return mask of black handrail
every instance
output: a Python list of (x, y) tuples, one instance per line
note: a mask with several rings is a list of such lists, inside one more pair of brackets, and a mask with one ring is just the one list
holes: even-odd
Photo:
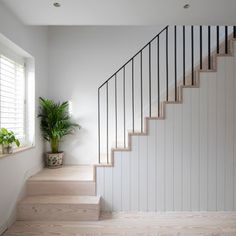
[(115, 74), (116, 74), (121, 70), (134, 58), (142, 51), (152, 42), (164, 31), (169, 27), (167, 26), (164, 28), (153, 38), (144, 46), (132, 57), (122, 66), (113, 74), (101, 85), (100, 84), (99, 89), (104, 86), (107, 82), (115, 76)]

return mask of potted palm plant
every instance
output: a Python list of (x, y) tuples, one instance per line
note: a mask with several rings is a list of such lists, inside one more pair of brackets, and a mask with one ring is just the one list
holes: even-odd
[(38, 117), (42, 120), (40, 124), (43, 136), (44, 139), (50, 143), (51, 151), (46, 153), (46, 166), (50, 168), (60, 168), (63, 164), (64, 152), (59, 150), (59, 145), (62, 138), (63, 137), (74, 132), (76, 128), (81, 127), (77, 124), (72, 122), (68, 112), (69, 105), (67, 101), (60, 103), (56, 103), (52, 100), (46, 99), (39, 97), (40, 105)]
[(13, 153), (13, 144), (15, 143), (17, 147), (21, 146), (19, 141), (15, 136), (14, 132), (6, 129), (7, 128), (1, 128), (0, 131), (0, 143), (2, 146), (2, 154), (9, 154)]

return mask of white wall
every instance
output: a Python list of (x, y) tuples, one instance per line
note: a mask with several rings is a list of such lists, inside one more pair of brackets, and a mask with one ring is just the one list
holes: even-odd
[[(41, 168), (42, 168), (42, 156), (43, 148), (42, 141), (40, 136), (38, 122), (36, 122), (36, 148), (8, 157), (2, 158), (0, 160), (0, 233), (14, 220), (15, 206), (17, 200), (23, 193), (23, 187), (26, 179), (33, 173)], [(25, 26), (17, 19), (0, 3), (0, 33), (29, 53), (35, 58), (36, 74), (36, 101), (39, 96), (47, 96), (47, 81), (48, 77), (47, 64), (48, 60), (47, 55), (47, 27), (35, 27)]]
[[(49, 29), (49, 62), (50, 66), (49, 71), (49, 97), (58, 100), (68, 100), (72, 101), (73, 111), (73, 118), (84, 127), (79, 131), (75, 137), (67, 137), (61, 145), (61, 149), (66, 151), (65, 163), (70, 164), (79, 164), (97, 163), (98, 159), (97, 120), (97, 91), (98, 87), (155, 35), (164, 27), (160, 26), (145, 27), (137, 26), (130, 27), (126, 26), (65, 26), (51, 26)], [(106, 157), (106, 114), (104, 98), (106, 89), (101, 89), (101, 123), (102, 127), (101, 140), (101, 144), (102, 156)], [(115, 84), (111, 82), (109, 92), (109, 120), (110, 124), (109, 129), (109, 147), (114, 147), (114, 140), (110, 138), (114, 136), (114, 97), (112, 91)], [(130, 95), (131, 77), (126, 78), (127, 83), (126, 106), (126, 126), (127, 130), (131, 130), (131, 97)], [(145, 50), (143, 67), (144, 79), (144, 107), (148, 107), (148, 82), (147, 84), (148, 77), (147, 54), (148, 50)], [(152, 101), (156, 101), (156, 58), (156, 40), (152, 45), (152, 65), (153, 72)], [(178, 51), (179, 55), (178, 72), (178, 77), (182, 78), (181, 74), (182, 72), (182, 27), (178, 27)], [(190, 44), (190, 27), (186, 27), (186, 45), (187, 49), (186, 58), (186, 70), (190, 69), (191, 65)], [(135, 62), (135, 96), (139, 102), (139, 56)], [(169, 43), (170, 51), (169, 68), (173, 67), (173, 32), (173, 26), (169, 31)], [(195, 63), (198, 63), (199, 57), (199, 30), (196, 26), (195, 33)], [(161, 69), (161, 78), (165, 78), (165, 71), (162, 70), (165, 66), (165, 47), (160, 49)], [(123, 145), (123, 126), (118, 124), (118, 133), (119, 143)], [(123, 111), (119, 106), (118, 122), (123, 123)], [(118, 75), (118, 87), (122, 86), (122, 71)], [(215, 44), (215, 27), (212, 30), (212, 45)], [(206, 40), (204, 37), (203, 54), (207, 53)], [(122, 102), (123, 94), (119, 92), (118, 107)], [(140, 117), (140, 107), (135, 107), (136, 115)], [(170, 73), (169, 84), (173, 83), (174, 75)], [(139, 119), (137, 116), (135, 127), (139, 128), (140, 124)], [(161, 79), (161, 89), (165, 87), (165, 81)], [(128, 76), (131, 68), (127, 65), (126, 70)], [(164, 35), (160, 40), (162, 44), (165, 43)], [(204, 35), (207, 35), (207, 27), (204, 27)], [(145, 109), (146, 116), (148, 109)]]
[[(166, 106), (166, 120), (149, 121), (149, 136), (136, 136), (132, 138), (132, 152), (115, 152), (115, 167), (97, 167), (97, 194), (103, 196), (103, 210), (124, 211), (221, 211), (229, 211), (236, 210), (236, 151), (236, 125), (235, 121), (236, 115), (236, 57), (218, 57), (217, 73), (201, 73), (200, 82), (200, 88), (190, 88), (184, 89), (183, 104), (171, 104)], [(236, 51), (236, 42), (234, 46)]]
[[(124, 134), (127, 136), (128, 131), (141, 132), (141, 106), (143, 109), (143, 117), (149, 117), (149, 47), (147, 46), (142, 52), (142, 95), (140, 83), (141, 85), (140, 53), (133, 59), (134, 91), (134, 113), (132, 107), (132, 61), (125, 66), (125, 83), (124, 81), (124, 72), (123, 68), (116, 74), (117, 78), (117, 93), (116, 91), (117, 105), (115, 102), (115, 77), (112, 77), (108, 84), (108, 118), (107, 115), (107, 96), (106, 83), (100, 90), (100, 159), (103, 164), (107, 159), (107, 149), (109, 153), (108, 156), (109, 159), (110, 150), (116, 146), (115, 142), (117, 138), (117, 146), (123, 148), (125, 143), (128, 144), (127, 139)], [(159, 62), (157, 58), (157, 38), (150, 43), (151, 55), (151, 102), (152, 106), (151, 113), (153, 117), (158, 116), (158, 92), (160, 97), (160, 103), (166, 99), (166, 33), (164, 30), (159, 37)], [(169, 101), (174, 101), (174, 92), (170, 93), (174, 88), (175, 79), (174, 42), (174, 26), (168, 26), (168, 46), (169, 50), (168, 65), (168, 75)], [(177, 74), (177, 83), (182, 83), (183, 77), (183, 26), (177, 26)], [(192, 54), (191, 45), (191, 26), (185, 26), (185, 63), (186, 75), (191, 76), (191, 58)], [(195, 67), (199, 67), (200, 53), (200, 39), (199, 26), (194, 26), (194, 63)], [(208, 26), (203, 26), (203, 43), (202, 52), (203, 58), (207, 59), (208, 51), (208, 45), (207, 34)], [(211, 32), (211, 50), (215, 52), (216, 46), (216, 27), (212, 27)], [(224, 27), (220, 27), (220, 42), (224, 40)], [(159, 84), (160, 94), (158, 90), (157, 77), (157, 67), (158, 63), (160, 68), (159, 75)], [(229, 26), (229, 34), (233, 31)], [(134, 114), (134, 128), (133, 125), (133, 112)], [(116, 138), (116, 124), (117, 126), (117, 136)], [(204, 69), (208, 66), (204, 64)], [(142, 107), (141, 104), (141, 96), (142, 98)], [(117, 107), (117, 116), (115, 116), (116, 112)], [(125, 87), (125, 95), (124, 92), (124, 85)], [(107, 136), (109, 137), (107, 143)]]
[(149, 27), (129, 27), (127, 26), (123, 27), (115, 26), (117, 27), (99, 26), (100, 27), (86, 26), (61, 27), (50, 27), (49, 36), (50, 72), (49, 89), (49, 97), (58, 100), (68, 100), (72, 101), (74, 119), (80, 123), (82, 127), (77, 136), (72, 138), (67, 138), (60, 148), (66, 151), (65, 162), (70, 164), (85, 163), (97, 163), (98, 159), (97, 150), (97, 88), (112, 74), (147, 42), (155, 35), (159, 32), (162, 27), (155, 26)]

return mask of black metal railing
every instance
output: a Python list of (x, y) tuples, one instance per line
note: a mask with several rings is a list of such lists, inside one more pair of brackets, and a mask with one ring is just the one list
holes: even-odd
[(196, 85), (196, 79), (195, 72), (197, 69), (204, 70), (212, 70), (214, 67), (212, 56), (214, 54), (229, 54), (229, 39), (233, 37), (236, 38), (236, 26), (166, 26), (153, 38), (122, 66), (98, 88), (98, 143), (99, 163), (110, 164), (110, 158), (111, 148), (127, 148), (127, 132), (144, 132), (144, 117), (161, 117), (161, 102), (166, 101), (178, 101), (179, 97), (178, 92), (178, 85)]

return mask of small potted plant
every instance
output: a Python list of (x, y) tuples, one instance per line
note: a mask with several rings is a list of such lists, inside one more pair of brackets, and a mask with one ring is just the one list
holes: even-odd
[(50, 168), (60, 168), (63, 164), (64, 152), (59, 150), (59, 144), (62, 138), (63, 137), (74, 132), (76, 128), (81, 128), (78, 124), (72, 122), (68, 112), (69, 105), (68, 102), (56, 103), (52, 100), (46, 99), (40, 97), (40, 108), (38, 116), (41, 120), (40, 124), (43, 136), (44, 139), (50, 143), (51, 151), (46, 153), (46, 166)]
[(13, 144), (15, 143), (17, 147), (21, 146), (19, 141), (15, 136), (14, 132), (12, 131), (10, 131), (5, 128), (1, 128), (0, 131), (0, 143), (2, 146), (2, 154), (9, 154), (13, 153)]

